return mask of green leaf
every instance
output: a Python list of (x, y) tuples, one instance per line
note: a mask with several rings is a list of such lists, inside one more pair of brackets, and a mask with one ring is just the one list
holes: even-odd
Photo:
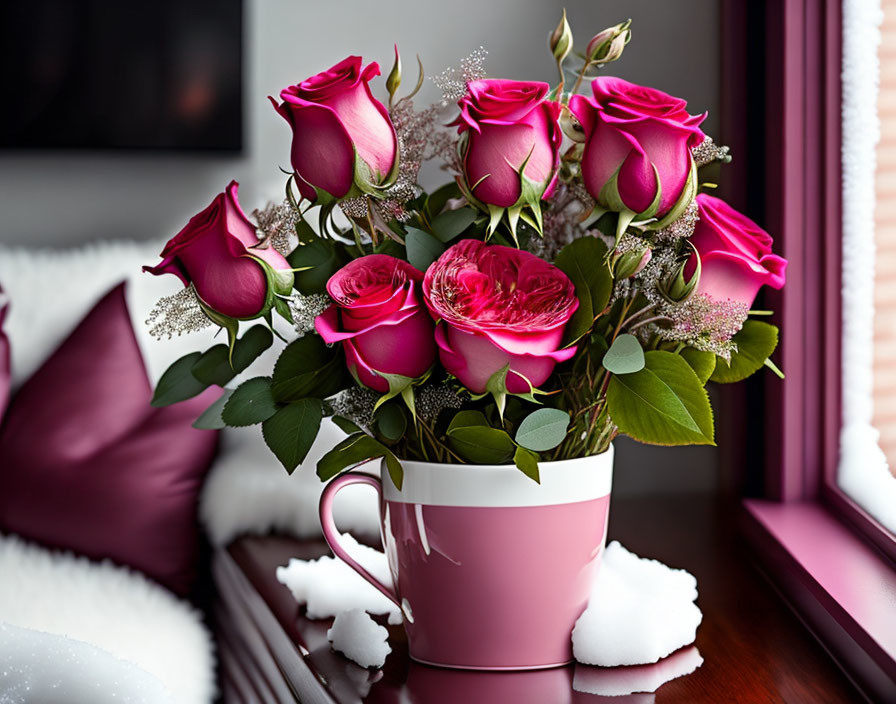
[(233, 390), (225, 389), (221, 396), (202, 413), (192, 425), (195, 429), (210, 430), (219, 430), (227, 427), (222, 418), (222, 411)]
[(686, 347), (679, 353), (696, 373), (702, 384), (705, 385), (710, 378), (716, 366), (716, 356), (711, 352), (702, 351), (691, 347)]
[(307, 334), (288, 345), (281, 353), (274, 367), (272, 388), (275, 399), (279, 402), (290, 402), (306, 397), (326, 398), (347, 387), (351, 382), (339, 347), (328, 347), (318, 335)]
[(450, 181), (436, 190), (426, 198), (425, 210), (430, 219), (434, 218), (440, 214), (449, 200), (459, 198), (462, 194), (459, 187), (455, 181)]
[(337, 415), (333, 415), (332, 420), (342, 431), (348, 435), (359, 432), (364, 432), (359, 425), (345, 417)]
[(230, 352), (227, 345), (215, 345), (204, 353), (196, 362), (191, 370), (194, 377), (208, 385), (215, 385), (223, 387), (228, 383), (238, 374), (244, 371), (259, 355), (270, 347), (273, 341), (273, 336), (270, 330), (262, 325), (254, 325), (235, 343), (232, 356), (232, 367)]
[(770, 324), (754, 320), (746, 320), (741, 330), (731, 338), (737, 345), (737, 352), (732, 352), (730, 364), (722, 358), (718, 359), (710, 380), (719, 383), (732, 383), (740, 381), (748, 377), (761, 368), (777, 346), (778, 340), (778, 328)]
[(262, 434), (267, 445), (290, 474), (304, 461), (318, 434), (322, 417), (322, 405), (320, 400), (305, 398), (278, 410), (262, 423)]
[(432, 222), (432, 229), (437, 239), (443, 243), (446, 243), (463, 233), (475, 220), (478, 212), (471, 208), (463, 207), (458, 209), (446, 211), (438, 215)]
[(293, 268), (301, 270), (295, 272), (295, 288), (304, 294), (321, 293), (325, 292), (327, 281), (347, 260), (343, 246), (333, 240), (317, 238), (305, 244), (301, 244), (286, 258)]
[(538, 464), (539, 456), (532, 451), (523, 447), (517, 447), (514, 456), (514, 463), (518, 469), (524, 473), (528, 477), (540, 484), (540, 477)]
[(630, 334), (621, 334), (615, 339), (603, 358), (602, 363), (603, 367), (613, 374), (620, 375), (635, 373), (644, 368), (645, 364), (644, 352), (638, 339)]
[(397, 441), (402, 438), (408, 426), (407, 417), (404, 412), (402, 407), (397, 403), (389, 403), (380, 407), (376, 414), (376, 426), (382, 436), (387, 440), (393, 442)]
[(606, 393), (610, 417), (622, 432), (641, 442), (664, 445), (713, 444), (713, 419), (708, 397), (697, 375), (683, 358), (670, 352), (650, 351), (645, 354), (645, 368), (638, 372), (621, 376), (612, 376)]
[(451, 449), (467, 461), (478, 464), (505, 464), (513, 457), (516, 447), (510, 436), (503, 430), (490, 427), (484, 415), (478, 411), (461, 411), (454, 416), (446, 432)]
[(164, 407), (196, 396), (209, 386), (195, 378), (191, 371), (194, 364), (201, 356), (201, 352), (193, 352), (175, 361), (164, 373), (157, 384), (151, 403), (152, 407)]
[(549, 408), (541, 408), (528, 415), (520, 424), (515, 435), (516, 443), (527, 449), (539, 452), (546, 451), (558, 446), (565, 438), (570, 421), (568, 413), (559, 409)]
[(376, 439), (364, 433), (355, 433), (341, 442), (334, 448), (325, 454), (317, 463), (317, 473), (321, 480), (326, 481), (337, 475), (343, 470), (379, 457), (385, 457), (389, 474), (399, 491), (402, 485), (403, 471), (400, 463), (392, 452)]
[(613, 279), (606, 259), (607, 251), (606, 245), (594, 236), (584, 236), (565, 246), (557, 256), (555, 262), (556, 266), (566, 273), (574, 285), (579, 302), (579, 306), (567, 325), (564, 338), (564, 343), (567, 347), (588, 332), (597, 317), (603, 312), (609, 301), (612, 291)]
[(409, 226), (405, 239), (408, 263), (423, 272), (444, 252), (445, 246), (434, 237), (423, 231)]
[(227, 425), (233, 427), (241, 427), (260, 423), (272, 417), (278, 410), (271, 389), (271, 379), (267, 377), (256, 377), (245, 382), (238, 387), (229, 398), (222, 412), (222, 418)]

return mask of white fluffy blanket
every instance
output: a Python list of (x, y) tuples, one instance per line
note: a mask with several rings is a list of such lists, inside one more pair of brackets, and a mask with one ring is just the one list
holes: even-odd
[[(0, 633), (0, 703), (21, 702), (100, 703), (110, 701), (170, 701), (185, 704), (209, 704), (215, 693), (213, 645), (199, 613), (138, 573), (107, 563), (97, 564), (70, 554), (56, 553), (28, 544), (15, 536), (0, 536), (0, 624), (8, 625)], [(28, 695), (27, 686), (42, 687)]]

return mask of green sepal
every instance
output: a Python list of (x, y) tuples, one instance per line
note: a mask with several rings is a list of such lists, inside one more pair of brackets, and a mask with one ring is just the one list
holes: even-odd
[(687, 180), (680, 196), (678, 200), (672, 208), (667, 214), (657, 221), (649, 224), (646, 228), (650, 230), (658, 230), (666, 227), (680, 218), (697, 195), (698, 185), (697, 168), (693, 157), (690, 157), (690, 168)]

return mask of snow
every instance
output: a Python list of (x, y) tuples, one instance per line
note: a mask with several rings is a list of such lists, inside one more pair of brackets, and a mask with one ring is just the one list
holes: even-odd
[(388, 630), (377, 623), (362, 609), (351, 609), (339, 613), (335, 618), (332, 626), (327, 632), (327, 638), (332, 645), (333, 649), (344, 654), (350, 659), (363, 667), (382, 667), (391, 649), (388, 643)]

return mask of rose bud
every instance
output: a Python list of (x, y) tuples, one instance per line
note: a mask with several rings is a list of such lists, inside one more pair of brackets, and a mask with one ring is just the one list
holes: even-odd
[(330, 69), (283, 90), (280, 95), (283, 102), (279, 104), (271, 97), (271, 101), (278, 112), (293, 127), (291, 162), (297, 176), (297, 185), (303, 197), (312, 201), (316, 199), (318, 189), (337, 199), (345, 198), (352, 191), (374, 195), (396, 180), (398, 164), (398, 143), (396, 133), (387, 110), (371, 93), (369, 81), (381, 72), (376, 62), (362, 68), (362, 57), (351, 56)]
[(626, 279), (636, 275), (643, 270), (652, 257), (652, 253), (646, 242), (643, 246), (623, 252), (616, 250), (613, 254), (611, 261), (611, 265), (614, 279), (618, 281)]
[(631, 32), (629, 28), (632, 20), (627, 21), (606, 29), (594, 36), (589, 42), (585, 51), (586, 60), (591, 64), (604, 65), (610, 63), (620, 58), (625, 47), (631, 38)]
[(182, 230), (167, 243), (161, 254), (163, 260), (154, 267), (144, 266), (142, 270), (157, 275), (169, 273), (178, 276), (185, 285), (192, 284), (201, 302), (214, 311), (230, 318), (249, 319), (260, 317), (270, 311), (274, 293), (286, 295), (292, 291), (293, 279), (290, 263), (273, 247), (255, 248), (259, 242), (255, 225), (248, 220), (237, 199), (238, 182), (232, 180), (224, 192), (219, 194), (206, 209), (194, 216)]
[(639, 219), (658, 218), (650, 227), (657, 229), (676, 219), (692, 200), (696, 191), (696, 169), (690, 150), (704, 141), (704, 133), (698, 128), (706, 115), (691, 116), (686, 109), (686, 102), (654, 89), (633, 84), (615, 77), (599, 77), (592, 82), (593, 98), (575, 94), (570, 100), (570, 109), (581, 124), (586, 136), (581, 168), (585, 187), (601, 207), (616, 212), (626, 212)]
[(560, 349), (565, 327), (578, 305), (573, 284), (561, 270), (528, 252), (508, 247), (487, 244), (476, 240), (463, 240), (442, 254), (427, 270), (423, 283), (425, 301), (437, 323), (435, 336), (442, 365), (473, 393), (484, 393), (491, 378), (507, 366), (506, 389), (508, 393), (525, 394), (546, 381), (557, 363), (567, 360), (575, 354), (575, 347)]
[(573, 48), (573, 37), (571, 28), (568, 22), (565, 9), (564, 8), (561, 20), (548, 38), (548, 46), (559, 67)]
[[(772, 253), (772, 237), (749, 218), (735, 210), (719, 198), (702, 194), (695, 199), (698, 205), (699, 219), (689, 241), (699, 255), (700, 275), (696, 287), (696, 294), (703, 294), (719, 302), (729, 300), (744, 304), (749, 310), (761, 286), (768, 285), (778, 290), (785, 284), (786, 259)], [(687, 265), (685, 275), (689, 276), (697, 269), (697, 256), (693, 254)]]
[(389, 391), (389, 382), (382, 374), (393, 374), (415, 379), (426, 373), (437, 358), (433, 335), (433, 321), (421, 302), (418, 283), (423, 279), (423, 273), (404, 261), (387, 255), (373, 254), (353, 260), (334, 274), (327, 283), (327, 290), (334, 303), (314, 321), (316, 329), (326, 343), (341, 342), (349, 369), (358, 382), (371, 389), (384, 393)]
[[(549, 196), (555, 184), (562, 134), (557, 122), (561, 106), (545, 99), (550, 88), (547, 83), (489, 79), (473, 81), (468, 84), (468, 92), (459, 102), (461, 113), (454, 123), (462, 135), (460, 146), (463, 172), (462, 187), (472, 201), (491, 211), (490, 206), (514, 209), (529, 205), (539, 222), (541, 217), (540, 200)], [(510, 222), (515, 230), (515, 219)]]

